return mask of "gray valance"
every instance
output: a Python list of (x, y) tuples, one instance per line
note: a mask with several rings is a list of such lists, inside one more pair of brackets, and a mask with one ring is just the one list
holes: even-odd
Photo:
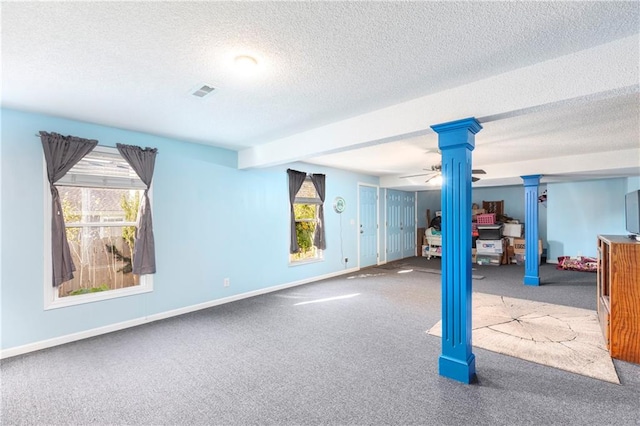
[(52, 199), (51, 245), (52, 253), (52, 283), (55, 288), (66, 281), (73, 279), (73, 273), (75, 269), (71, 256), (69, 245), (67, 239), (63, 213), (59, 193), (54, 183), (63, 177), (74, 165), (95, 148), (98, 143), (98, 140), (89, 140), (71, 136), (63, 136), (59, 134), (41, 131), (40, 136), (43, 148), (47, 169), (47, 173)]
[(157, 152), (156, 148), (143, 148), (136, 146), (126, 145), (117, 143), (116, 146), (122, 156), (134, 170), (146, 186), (143, 197), (140, 203), (138, 214), (138, 221), (134, 241), (133, 266), (133, 273), (139, 275), (148, 274), (152, 274), (156, 272), (155, 250), (155, 245), (152, 222), (151, 206), (148, 193), (152, 180)]

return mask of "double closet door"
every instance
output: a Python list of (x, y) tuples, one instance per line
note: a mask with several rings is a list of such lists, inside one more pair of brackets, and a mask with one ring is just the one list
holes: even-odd
[(416, 255), (416, 220), (415, 193), (388, 189), (386, 192), (386, 239), (386, 261), (388, 262), (408, 257), (412, 257)]

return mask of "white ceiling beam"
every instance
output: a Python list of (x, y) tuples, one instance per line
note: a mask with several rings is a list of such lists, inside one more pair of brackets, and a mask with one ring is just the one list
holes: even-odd
[(546, 107), (552, 108), (561, 103), (583, 99), (587, 102), (606, 93), (637, 91), (639, 79), (639, 38), (637, 34), (616, 41), (508, 72), (451, 89), (391, 106), (240, 151), (237, 165), (241, 169), (272, 166), (302, 160), (316, 156), (358, 148), (430, 132), (431, 125), (472, 116), (487, 121), (540, 110)]
[[(568, 178), (573, 176), (577, 180), (583, 180), (590, 176), (594, 179), (602, 178), (603, 173), (611, 175), (612, 169), (625, 171), (619, 175), (640, 175), (640, 148), (622, 150), (588, 153), (550, 158), (528, 160), (528, 161), (492, 164), (483, 167), (490, 179), (479, 176), (481, 180), (474, 184), (474, 187), (516, 184), (522, 183), (517, 177), (514, 182), (513, 170), (519, 170), (520, 176), (524, 175), (539, 174), (541, 169), (547, 171), (543, 176), (543, 182), (552, 181), (564, 176)], [(396, 188), (422, 186), (425, 190), (434, 186), (425, 185), (426, 176), (403, 178), (395, 176), (380, 176), (380, 186), (384, 188)]]

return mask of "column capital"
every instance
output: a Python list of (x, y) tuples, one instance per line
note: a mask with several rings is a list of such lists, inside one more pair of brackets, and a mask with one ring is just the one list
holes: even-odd
[(525, 187), (530, 186), (538, 186), (540, 182), (542, 175), (537, 174), (539, 175), (525, 175), (520, 177), (523, 179), (523, 184)]
[(483, 127), (474, 117), (469, 117), (471, 118), (467, 118), (449, 122), (429, 126), (438, 134), (454, 130), (463, 129), (467, 129), (474, 134), (478, 133)]
[(475, 140), (474, 135), (479, 132), (482, 128), (480, 124), (474, 117), (429, 126), (439, 135), (438, 146), (442, 150), (459, 147), (464, 147), (470, 150), (473, 150), (475, 146)]

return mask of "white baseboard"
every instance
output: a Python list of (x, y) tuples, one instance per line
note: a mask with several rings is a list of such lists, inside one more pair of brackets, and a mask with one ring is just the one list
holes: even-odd
[(289, 288), (338, 276), (350, 273), (356, 272), (360, 269), (355, 267), (323, 275), (265, 288), (193, 305), (122, 322), (79, 332), (57, 337), (7, 349), (0, 350), (0, 359), (3, 359), (72, 342), (132, 327), (204, 309), (252, 297)]

